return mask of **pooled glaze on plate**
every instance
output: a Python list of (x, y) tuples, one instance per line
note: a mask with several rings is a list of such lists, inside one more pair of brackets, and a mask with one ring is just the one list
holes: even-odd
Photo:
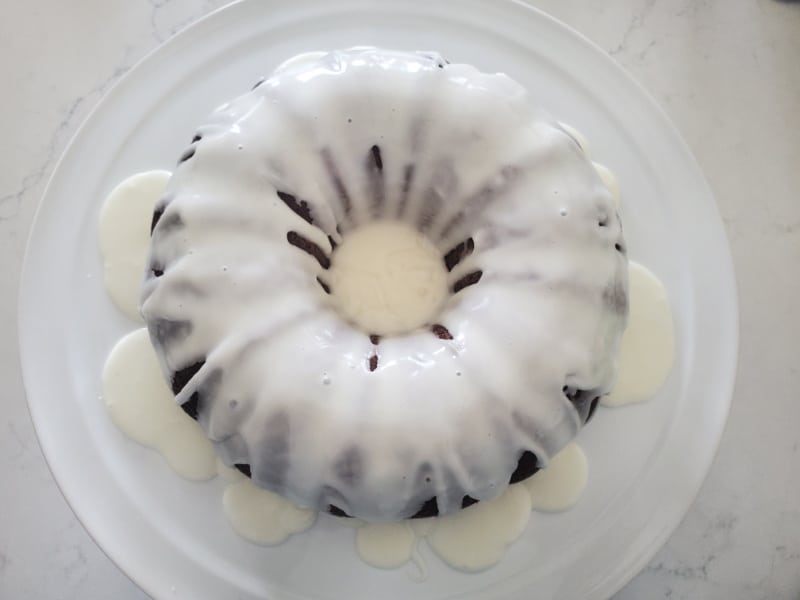
[(109, 415), (116, 426), (130, 438), (161, 453), (173, 469), (182, 476), (191, 480), (207, 480), (217, 475), (217, 457), (213, 447), (202, 429), (175, 404), (173, 395), (162, 378), (152, 376), (159, 373), (158, 361), (145, 328), (141, 328), (123, 337), (114, 347), (108, 357), (103, 370), (103, 395)]
[(617, 382), (611, 394), (603, 398), (602, 405), (617, 406), (646, 400), (654, 395), (666, 381), (673, 363), (675, 350), (674, 327), (671, 308), (666, 290), (660, 280), (651, 272), (640, 264), (631, 262), (629, 268), (630, 304), (631, 318), (623, 336), (620, 353), (620, 362)]
[(136, 174), (119, 183), (108, 196), (99, 216), (99, 244), (104, 263), (104, 282), (107, 291), (117, 307), (132, 320), (142, 322), (138, 301), (140, 287), (144, 276), (149, 242), (149, 228), (155, 204), (163, 195), (171, 175), (169, 171), (153, 170)]

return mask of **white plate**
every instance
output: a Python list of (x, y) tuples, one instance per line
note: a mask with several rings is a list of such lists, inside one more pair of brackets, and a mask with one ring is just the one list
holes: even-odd
[[(128, 74), (97, 107), (71, 143), (51, 179), (31, 235), (21, 286), (19, 325), (21, 359), (31, 412), (46, 458), (66, 498), (99, 545), (143, 589), (158, 599), (277, 598), (521, 598), (593, 599), (609, 597), (642, 568), (671, 533), (689, 507), (712, 461), (728, 410), (735, 369), (737, 318), (734, 277), (724, 234), (707, 184), (679, 135), (649, 97), (612, 59), (579, 35), (534, 9), (512, 1), (346, 0), (335, 1), (251, 0), (218, 11), (163, 45)], [(574, 510), (560, 515), (535, 515), (526, 533), (496, 568), (474, 576), (451, 570), (424, 549), (430, 575), (424, 583), (414, 583), (404, 569), (383, 572), (366, 566), (355, 555), (353, 530), (323, 516), (312, 531), (275, 548), (259, 548), (232, 533), (221, 512), (222, 482), (190, 483), (176, 477), (158, 455), (129, 441), (108, 420), (101, 398), (100, 372), (109, 349), (132, 325), (114, 309), (103, 290), (96, 236), (97, 215), (104, 197), (119, 180), (139, 170), (170, 167), (193, 134), (195, 125), (220, 102), (245, 90), (285, 58), (302, 51), (354, 45), (440, 50), (453, 61), (472, 63), (487, 71), (504, 71), (527, 86), (549, 111), (588, 135), (595, 157), (617, 173), (624, 194), (623, 215), (632, 258), (650, 267), (666, 283), (675, 312), (678, 354), (676, 366), (663, 392), (650, 403), (622, 409), (604, 409), (579, 438), (590, 459), (591, 475), (586, 495)]]

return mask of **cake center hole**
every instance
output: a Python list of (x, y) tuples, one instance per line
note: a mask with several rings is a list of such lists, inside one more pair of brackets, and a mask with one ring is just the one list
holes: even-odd
[(332, 255), (332, 263), (328, 275), (332, 299), (343, 317), (370, 334), (389, 335), (405, 333), (433, 322), (448, 295), (447, 274), (441, 254), (425, 236), (409, 226), (398, 222), (375, 222), (348, 233)]

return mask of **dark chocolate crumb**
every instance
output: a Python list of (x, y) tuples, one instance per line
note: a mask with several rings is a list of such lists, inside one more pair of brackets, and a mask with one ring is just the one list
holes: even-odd
[(466, 495), (462, 498), (461, 507), (462, 509), (466, 508), (470, 506), (479, 502), (480, 501), (468, 495)]
[(597, 406), (599, 400), (598, 389), (592, 389), (586, 390), (567, 386), (563, 386), (562, 391), (574, 407), (583, 423), (588, 422)]
[(378, 357), (375, 353), (370, 357), (369, 362), (369, 369), (371, 372), (376, 370), (378, 366)]
[(444, 259), (445, 265), (448, 271), (449, 272), (465, 258), (473, 252), (474, 248), (474, 240), (470, 237), (460, 243), (445, 254)]
[(251, 473), (251, 469), (250, 465), (241, 463), (237, 463), (233, 466), (248, 478), (252, 477)]
[(318, 277), (317, 276), (316, 280), (326, 294), (330, 294), (331, 292), (330, 286), (328, 284)]
[(516, 469), (512, 474), (509, 483), (513, 484), (528, 478), (534, 474), (539, 470), (538, 464), (538, 460), (535, 454), (527, 450), (525, 450), (520, 457)]
[(179, 165), (184, 162), (185, 162), (191, 158), (195, 155), (196, 149), (194, 146), (191, 146), (182, 154), (178, 162)]
[(375, 166), (378, 170), (383, 170), (383, 165), (380, 148), (376, 145), (371, 146), (371, 152), (372, 156)]
[(287, 241), (292, 245), (306, 252), (315, 258), (316, 258), (322, 268), (327, 270), (330, 266), (330, 260), (321, 248), (315, 243), (294, 231), (289, 231), (287, 234)]
[(378, 345), (381, 339), (380, 335), (375, 334), (371, 334), (369, 337), (370, 341), (373, 345)]
[(198, 416), (200, 396), (198, 392), (194, 392), (187, 401), (182, 404), (181, 408), (188, 416), (194, 420), (197, 420)]
[(333, 505), (329, 505), (327, 511), (330, 514), (337, 517), (351, 518), (351, 516), (344, 511), (338, 507)]
[(411, 518), (424, 518), (437, 516), (439, 513), (438, 505), (436, 497), (432, 497), (424, 503), (421, 507)]
[(174, 395), (178, 395), (181, 391), (195, 375), (205, 364), (205, 360), (201, 360), (177, 371), (173, 373), (171, 380), (171, 388)]
[(154, 230), (165, 210), (165, 207), (155, 207), (152, 217), (150, 231), (151, 237)]
[(467, 274), (457, 281), (453, 286), (453, 292), (454, 294), (458, 292), (466, 287), (476, 284), (481, 279), (482, 275), (482, 271), (478, 270)]
[(452, 335), (446, 327), (442, 325), (437, 323), (437, 324), (432, 325), (431, 330), (439, 339), (450, 340), (454, 339)]
[(276, 191), (278, 197), (296, 214), (308, 223), (313, 225), (313, 220), (308, 202), (304, 200), (299, 200), (292, 194), (282, 191)]

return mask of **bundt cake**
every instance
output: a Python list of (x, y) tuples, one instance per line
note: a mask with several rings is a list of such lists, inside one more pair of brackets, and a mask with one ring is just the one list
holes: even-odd
[[(618, 349), (628, 312), (627, 259), (621, 224), (612, 196), (574, 136), (534, 103), (526, 90), (504, 74), (485, 74), (466, 64), (450, 64), (437, 54), (358, 48), (293, 58), (245, 94), (220, 107), (197, 130), (154, 213), (148, 271), (143, 284), (141, 310), (164, 372), (181, 407), (204, 427), (223, 461), (301, 506), (372, 520), (392, 520), (448, 513), (500, 494), (510, 484), (532, 475), (573, 438), (614, 384)], [(423, 309), (398, 316), (403, 305), (422, 302)], [(372, 261), (384, 242), (392, 248)], [(385, 275), (380, 264), (394, 265)]]

